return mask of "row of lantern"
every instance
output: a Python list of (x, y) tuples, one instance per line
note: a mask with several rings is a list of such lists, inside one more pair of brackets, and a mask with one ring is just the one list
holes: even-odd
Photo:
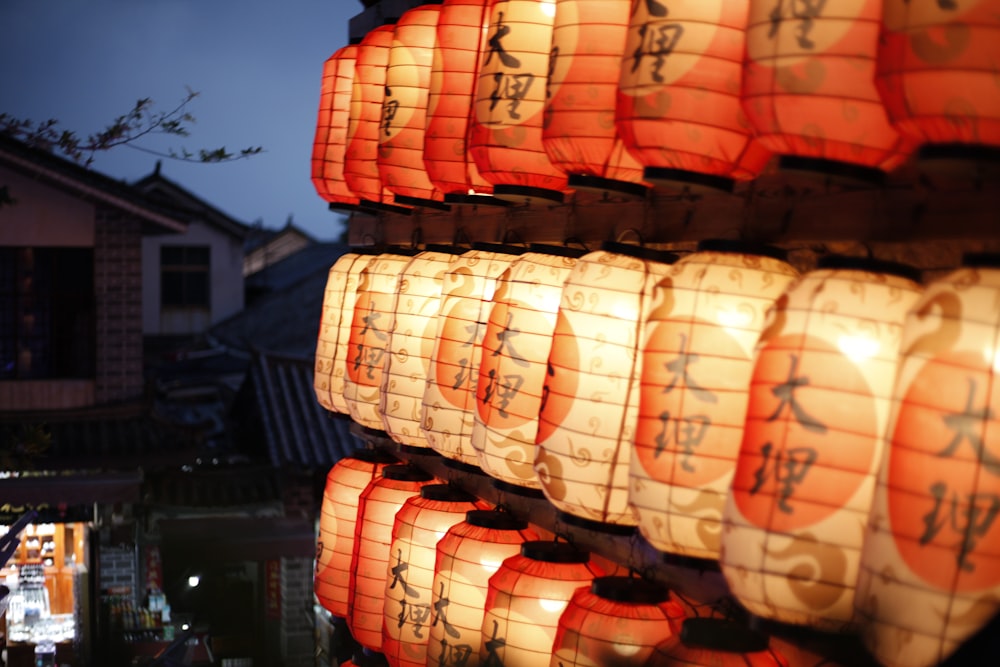
[(331, 268), (317, 348), (316, 391), (320, 403), (407, 446), (428, 447), (510, 484), (541, 489), (556, 508), (580, 519), (637, 526), (651, 544), (664, 552), (718, 559), (734, 596), (756, 615), (834, 630), (863, 621), (872, 652), (889, 664), (930, 664), (947, 655), (993, 615), (1000, 582), (1000, 538), (994, 524), (1000, 509), (1000, 460), (991, 383), (1000, 355), (1000, 269), (967, 266), (923, 289), (904, 267), (854, 258), (826, 257), (817, 269), (799, 277), (774, 248), (747, 249), (727, 242), (706, 242), (674, 264), (670, 254), (622, 244), (581, 255), (573, 250), (481, 246), (458, 255), (433, 247), (415, 255), (346, 253)]
[(320, 603), (334, 615), (345, 618), (354, 639), (367, 650), (382, 653), (391, 667), (504, 665), (526, 667), (617, 665), (714, 665), (727, 656), (741, 655), (759, 667), (787, 665), (763, 636), (745, 626), (718, 618), (685, 618), (686, 611), (665, 586), (649, 580), (608, 574), (586, 553), (568, 543), (542, 540), (530, 525), (509, 512), (498, 510), (410, 465), (393, 465), (391, 458), (372, 450), (362, 450), (336, 464), (328, 474), (319, 530), (315, 591)]
[(333, 54), (325, 65), (312, 160), (312, 179), (319, 194), (334, 205), (460, 203), (491, 193), (521, 202), (536, 197), (560, 200), (571, 189), (591, 185), (641, 193), (647, 182), (665, 181), (723, 186), (757, 176), (774, 153), (791, 166), (840, 165), (839, 173), (878, 175), (903, 163), (918, 144), (1000, 147), (1000, 96), (995, 85), (995, 42), (1000, 26), (998, 0), (852, 0), (837, 3), (764, 0), (446, 0), (409, 9), (394, 25), (383, 25)]

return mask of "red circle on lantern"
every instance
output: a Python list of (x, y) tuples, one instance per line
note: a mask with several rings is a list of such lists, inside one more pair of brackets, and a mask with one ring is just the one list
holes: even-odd
[(347, 356), (347, 374), (351, 381), (361, 386), (376, 387), (380, 386), (387, 337), (392, 317), (394, 294), (374, 293), (367, 290), (371, 277), (362, 273), (362, 279), (358, 289), (358, 296), (355, 305)]
[(961, 591), (984, 590), (1000, 584), (1000, 528), (995, 520), (1000, 512), (1000, 446), (996, 446), (1000, 427), (1000, 392), (994, 391), (993, 374), (982, 353), (967, 351), (942, 354), (927, 362), (916, 375), (902, 400), (894, 433), (888, 471), (888, 510), (895, 544), (907, 565), (920, 577), (939, 589)]
[(772, 338), (758, 354), (750, 387), (750, 397), (742, 445), (731, 488), (737, 507), (749, 523), (773, 532), (792, 532), (815, 524), (840, 511), (870, 474), (877, 444), (876, 401), (862, 373), (846, 355), (820, 338), (798, 334)]
[(535, 443), (542, 444), (553, 435), (569, 414), (575, 401), (578, 388), (578, 370), (580, 366), (579, 354), (573, 330), (562, 311), (558, 314), (553, 336), (553, 342), (549, 355), (545, 381), (542, 392), (542, 403), (539, 413), (538, 430)]
[(446, 315), (439, 334), (439, 344), (435, 358), (436, 382), (442, 397), (455, 407), (466, 409), (471, 391), (475, 357), (479, 349), (477, 341), (480, 324), (478, 323), (480, 302), (476, 300), (464, 298), (456, 301)]

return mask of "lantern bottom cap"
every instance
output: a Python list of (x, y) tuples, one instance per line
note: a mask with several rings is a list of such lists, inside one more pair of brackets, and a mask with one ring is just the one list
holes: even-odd
[(778, 167), (779, 171), (785, 174), (802, 174), (813, 179), (821, 178), (828, 183), (854, 187), (882, 187), (886, 180), (886, 172), (877, 168), (836, 160), (788, 155), (783, 155), (779, 157)]
[(363, 210), (359, 203), (328, 202), (328, 210), (334, 212), (357, 212)]
[(568, 525), (609, 535), (629, 536), (635, 533), (636, 529), (636, 525), (627, 525), (601, 522), (577, 516), (560, 510), (557, 514), (558, 520)]
[(391, 204), (371, 201), (362, 199), (358, 207), (364, 211), (395, 213), (405, 215), (412, 215), (412, 208)]
[(541, 499), (545, 498), (544, 492), (539, 488), (518, 485), (498, 478), (492, 478), (492, 486), (498, 491), (528, 498)]
[(736, 181), (727, 177), (681, 169), (658, 167), (645, 167), (643, 174), (644, 180), (648, 181), (658, 188), (671, 191), (715, 192), (733, 193)]
[(466, 206), (493, 206), (506, 207), (511, 205), (511, 202), (486, 194), (446, 194), (444, 197), (444, 203), (449, 205)]
[(441, 201), (430, 199), (401, 195), (394, 195), (394, 202), (397, 204), (414, 207), (427, 208), (443, 211), (451, 211), (450, 206)]
[(571, 174), (568, 178), (568, 186), (574, 189), (600, 194), (603, 200), (608, 200), (615, 196), (622, 196), (634, 199), (645, 199), (650, 188), (644, 184), (607, 178), (584, 174)]
[(443, 461), (444, 466), (451, 469), (464, 472), (481, 475), (485, 474), (480, 468), (476, 466), (457, 459), (445, 457)]
[(1000, 147), (975, 144), (947, 143), (922, 144), (916, 155), (916, 165), (919, 171), (925, 174), (936, 176), (945, 176), (966, 179), (974, 179), (994, 181), (1000, 180)]
[(499, 184), (494, 186), (494, 195), (498, 198), (514, 204), (531, 205), (547, 205), (564, 203), (565, 197), (563, 191), (537, 187)]

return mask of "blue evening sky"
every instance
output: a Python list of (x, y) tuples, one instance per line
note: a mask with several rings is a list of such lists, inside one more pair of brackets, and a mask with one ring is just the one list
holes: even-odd
[[(333, 239), (341, 232), (343, 216), (330, 212), (311, 184), (309, 164), (324, 60), (347, 42), (347, 21), (364, 9), (358, 0), (0, 0), (0, 111), (37, 120), (57, 118), (62, 126), (84, 136), (103, 129), (113, 118), (128, 111), (140, 97), (153, 98), (157, 110), (169, 110), (185, 96), (186, 86), (200, 93), (188, 109), (197, 120), (191, 136), (144, 142), (152, 148), (213, 148), (224, 145), (229, 150), (260, 144), (266, 152), (249, 159), (223, 164), (188, 164), (164, 158), (161, 173), (236, 219), (249, 224), (261, 219), (265, 227), (279, 228), (291, 214), (296, 224), (321, 240)], [(98, 155), (92, 168), (115, 178), (135, 181), (153, 170), (157, 157), (126, 147)]]

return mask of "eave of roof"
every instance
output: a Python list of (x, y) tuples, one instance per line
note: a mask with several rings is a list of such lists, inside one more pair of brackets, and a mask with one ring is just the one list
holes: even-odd
[(153, 172), (133, 183), (133, 187), (149, 196), (156, 197), (151, 191), (159, 187), (167, 190), (175, 201), (172, 205), (181, 208), (192, 218), (199, 218), (240, 239), (245, 239), (250, 233), (250, 226), (232, 217), (205, 201), (182, 186), (163, 175), (158, 168)]

